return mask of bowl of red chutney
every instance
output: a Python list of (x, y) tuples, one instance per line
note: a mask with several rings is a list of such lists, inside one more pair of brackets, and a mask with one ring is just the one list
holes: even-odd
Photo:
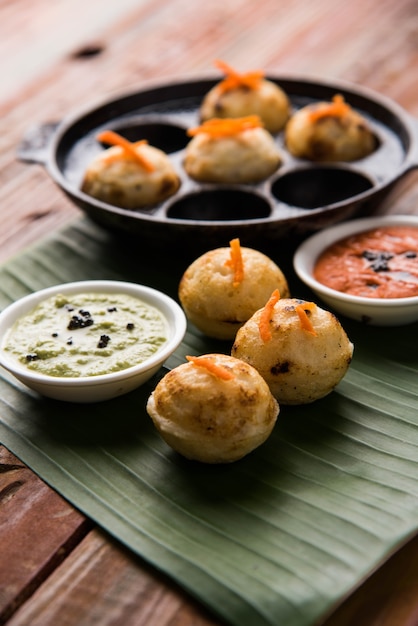
[(418, 320), (418, 215), (392, 215), (362, 218), (351, 220), (323, 230), (306, 239), (297, 249), (293, 261), (296, 274), (323, 302), (336, 312), (370, 325), (391, 326), (410, 324)]

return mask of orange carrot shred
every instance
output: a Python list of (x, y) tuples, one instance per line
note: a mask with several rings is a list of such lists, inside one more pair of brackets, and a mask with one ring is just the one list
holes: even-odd
[(235, 377), (232, 372), (224, 367), (215, 363), (215, 362), (208, 358), (191, 356), (186, 356), (187, 360), (197, 366), (204, 368), (208, 371), (213, 374), (217, 377), (223, 380), (229, 380)]
[(350, 105), (345, 102), (343, 96), (339, 94), (337, 94), (333, 97), (332, 102), (323, 104), (316, 108), (311, 111), (309, 115), (311, 121), (315, 122), (320, 119), (331, 116), (334, 117), (342, 117), (348, 113), (351, 109)]
[(205, 122), (201, 125), (197, 127), (189, 129), (187, 132), (188, 136), (193, 136), (204, 133), (213, 138), (218, 138), (236, 135), (247, 130), (264, 126), (263, 125), (261, 119), (256, 115), (247, 116), (238, 118), (213, 118)]
[(275, 289), (263, 309), (259, 321), (259, 328), (260, 336), (263, 342), (266, 343), (271, 340), (272, 335), (271, 332), (270, 324), (275, 304), (280, 300), (280, 294), (278, 289)]
[(258, 70), (246, 73), (239, 73), (222, 60), (215, 60), (215, 65), (225, 74), (225, 78), (218, 84), (217, 88), (223, 93), (233, 90), (240, 87), (245, 87), (249, 89), (255, 90), (259, 88), (261, 80), (264, 78), (264, 72)]
[(317, 337), (317, 333), (314, 328), (311, 321), (307, 315), (307, 311), (311, 311), (315, 310), (316, 306), (313, 302), (306, 302), (296, 306), (296, 311), (299, 317), (301, 324), (302, 328), (311, 334)]
[(148, 172), (154, 171), (154, 165), (147, 160), (136, 148), (138, 146), (147, 143), (146, 140), (143, 140), (133, 143), (112, 130), (107, 130), (100, 133), (97, 137), (99, 141), (122, 148), (123, 152), (135, 160)]
[(230, 241), (230, 257), (225, 263), (225, 265), (232, 268), (233, 272), (233, 286), (236, 287), (241, 283), (244, 277), (244, 268), (240, 243), (239, 237)]

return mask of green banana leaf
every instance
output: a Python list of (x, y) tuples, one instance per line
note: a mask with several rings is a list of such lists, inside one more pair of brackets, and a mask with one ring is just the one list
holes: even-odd
[[(398, 328), (371, 328), (340, 318), (356, 348), (349, 372), (333, 393), (310, 406), (282, 407), (275, 430), (265, 444), (239, 462), (224, 466), (208, 466), (183, 460), (162, 441), (145, 411), (145, 402), (163, 371), (145, 386), (121, 398), (94, 405), (74, 405), (39, 397), (2, 370), (0, 382), (0, 441), (63, 496), (127, 546), (174, 579), (227, 623), (236, 626), (310, 626), (316, 623), (383, 560), (418, 530), (418, 372), (417, 324)], [(178, 282), (190, 259), (153, 247), (140, 247), (128, 238), (114, 237), (83, 218), (0, 267), (0, 308), (31, 291), (61, 282), (98, 278), (131, 280), (156, 287), (176, 298)], [(230, 343), (209, 340), (190, 325), (183, 343), (166, 364), (169, 369), (183, 362), (185, 355), (217, 351), (230, 352)], [(293, 296), (307, 297), (291, 271), (289, 255), (279, 246), (275, 259), (287, 273)]]

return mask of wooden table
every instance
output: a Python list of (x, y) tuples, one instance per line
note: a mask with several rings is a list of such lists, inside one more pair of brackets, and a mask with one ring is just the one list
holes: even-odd
[[(61, 0), (58, 4), (45, 0), (0, 0), (1, 91), (0, 96), (0, 262), (5, 260), (48, 233), (67, 224), (80, 215), (39, 165), (29, 166), (15, 160), (16, 147), (30, 125), (59, 120), (78, 109), (113, 94), (146, 86), (150, 82), (197, 77), (213, 73), (213, 60), (220, 57), (241, 71), (261, 68), (273, 74), (295, 74), (353, 81), (384, 93), (418, 117), (418, 4), (416, 0), (317, 0), (310, 2), (295, 0), (208, 0), (202, 3), (185, 0)], [(15, 626), (145, 625), (150, 626), (220, 626), (220, 622), (145, 563), (125, 550), (54, 492), (5, 448), (0, 446), (0, 623)], [(386, 563), (325, 622), (326, 626), (416, 626), (418, 622), (418, 541), (416, 537)], [(395, 213), (418, 213), (418, 176), (414, 172), (397, 186), (380, 210)]]

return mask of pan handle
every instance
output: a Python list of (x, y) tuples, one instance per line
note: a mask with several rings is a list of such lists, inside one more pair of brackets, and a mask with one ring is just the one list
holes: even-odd
[(411, 143), (410, 150), (407, 160), (405, 162), (405, 173), (418, 168), (418, 119), (410, 114), (408, 114), (409, 119), (410, 123), (410, 139)]
[(36, 125), (29, 129), (23, 138), (17, 150), (17, 156), (19, 160), (30, 163), (39, 163), (43, 165), (46, 165), (49, 155), (51, 143), (57, 128), (59, 126), (59, 122), (51, 122), (37, 125)]

